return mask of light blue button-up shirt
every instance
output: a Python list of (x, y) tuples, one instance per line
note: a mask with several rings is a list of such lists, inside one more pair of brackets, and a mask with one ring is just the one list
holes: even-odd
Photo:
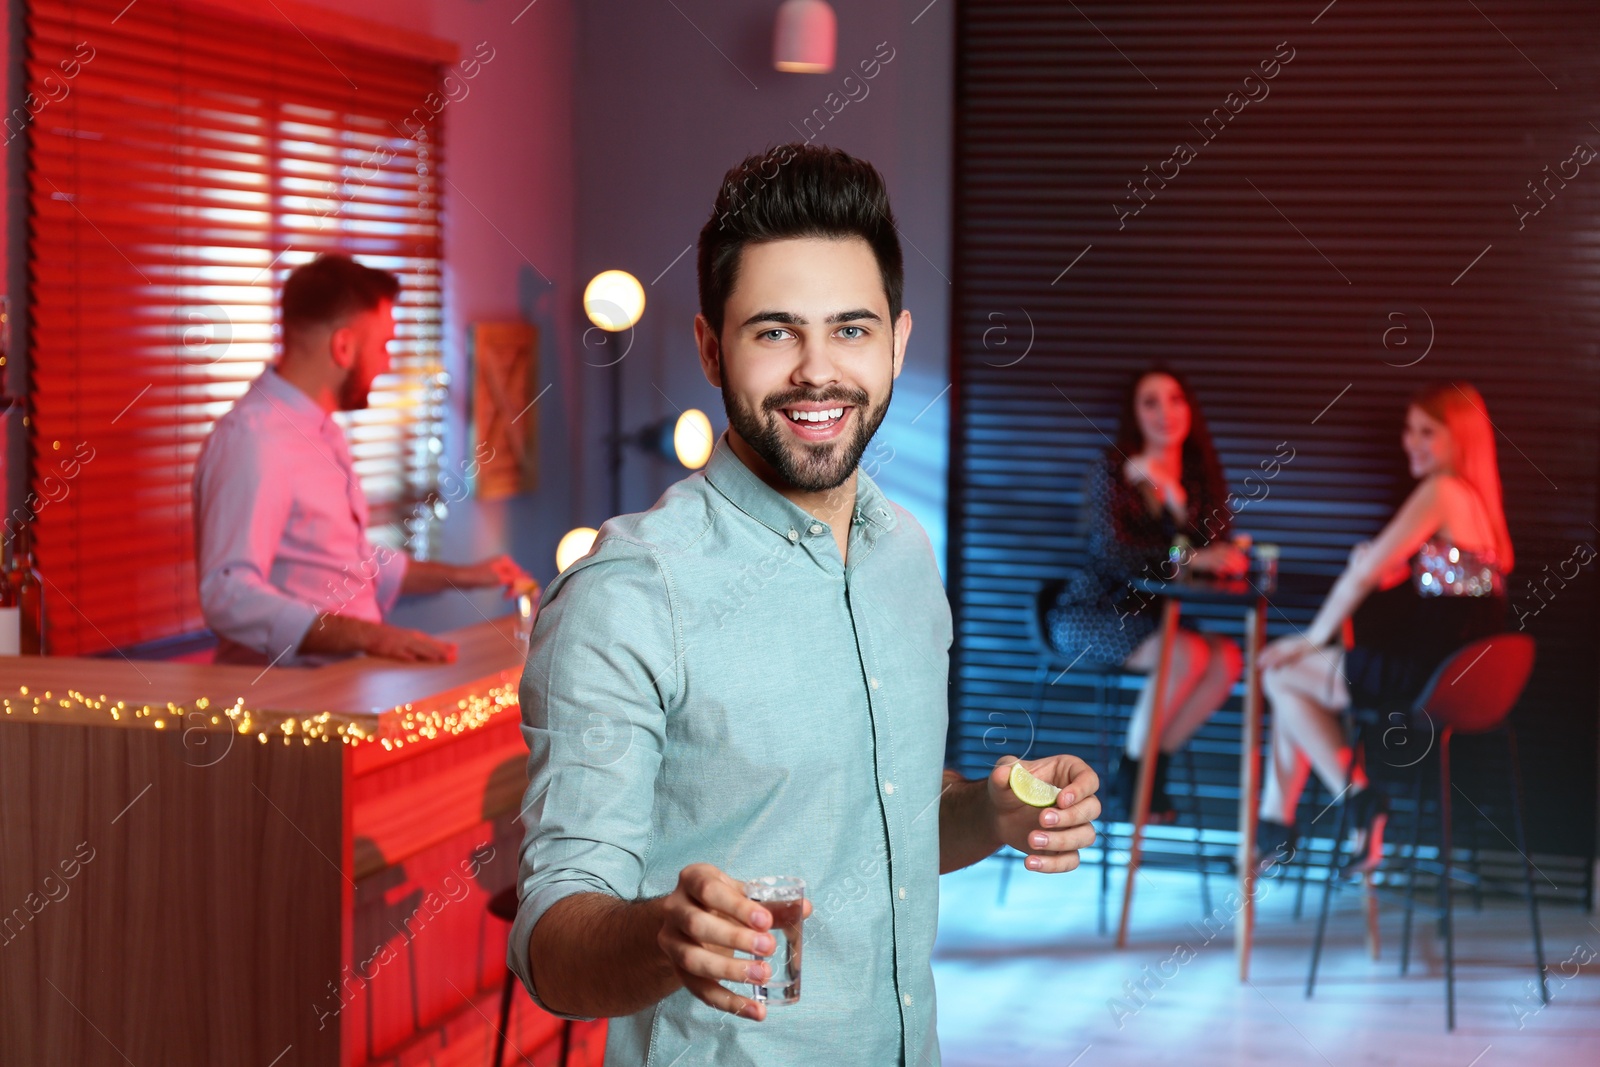
[(815, 911), (804, 927), (802, 998), (756, 1022), (713, 1010), (682, 989), (635, 1015), (611, 1020), (607, 1067), (852, 1065), (938, 1067), (931, 956), (936, 927), (939, 862), (938, 808), (946, 734), (951, 616), (929, 540), (917, 522), (860, 471), (845, 563), (831, 529), (758, 479), (721, 438), (705, 470), (676, 484), (648, 511), (607, 521), (592, 552), (551, 582), (543, 597), (520, 690), (530, 770), (517, 918), (510, 937), (509, 963), (533, 994), (527, 950), (532, 927), (558, 899), (593, 891), (632, 901), (671, 893), (684, 866), (707, 861), (738, 879), (787, 874), (805, 879)]

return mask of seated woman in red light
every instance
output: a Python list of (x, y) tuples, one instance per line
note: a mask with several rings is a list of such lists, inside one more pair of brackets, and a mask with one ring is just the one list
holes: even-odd
[[(1135, 376), (1125, 394), (1117, 443), (1090, 470), (1085, 503), (1089, 527), (1088, 560), (1046, 616), (1048, 637), (1059, 654), (1093, 663), (1153, 673), (1159, 653), (1160, 599), (1142, 593), (1132, 584), (1135, 579), (1170, 577), (1169, 552), (1180, 534), (1197, 547), (1185, 562), (1196, 571), (1239, 576), (1249, 567), (1245, 555), (1228, 540), (1232, 517), (1225, 478), (1201, 412), (1188, 385), (1173, 371), (1154, 367)], [(1242, 659), (1237, 645), (1224, 637), (1179, 629), (1173, 648), (1150, 810), (1151, 822), (1171, 822), (1176, 815), (1165, 787), (1169, 754), (1178, 750), (1221, 705), (1241, 673)], [(1134, 709), (1116, 779), (1116, 791), (1125, 812), (1130, 811), (1153, 706), (1152, 684), (1146, 684)]]
[[(1310, 766), (1333, 795), (1342, 793), (1349, 755), (1338, 713), (1352, 705), (1378, 709), (1410, 707), (1440, 664), (1465, 644), (1504, 630), (1507, 619), (1506, 576), (1513, 566), (1513, 550), (1504, 515), (1493, 428), (1480, 395), (1469, 383), (1447, 383), (1426, 388), (1410, 400), (1401, 441), (1417, 485), (1375, 540), (1355, 545), (1348, 564), (1306, 631), (1274, 640), (1262, 652), (1263, 685), (1272, 705), (1271, 760), (1264, 780), (1258, 847), (1263, 858), (1294, 847), (1294, 812)], [(1347, 802), (1351, 805), (1355, 826), (1353, 870), (1371, 871), (1379, 863), (1389, 803), (1357, 764)], [(1344, 622), (1359, 610), (1355, 646), (1346, 651), (1335, 644)]]

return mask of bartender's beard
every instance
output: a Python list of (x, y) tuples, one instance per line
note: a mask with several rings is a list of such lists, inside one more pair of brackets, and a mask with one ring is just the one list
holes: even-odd
[[(724, 406), (731, 427), (789, 485), (806, 492), (828, 491), (844, 483), (855, 471), (866, 448), (887, 413), (892, 396), (893, 382), (882, 402), (872, 406), (868, 394), (860, 389), (835, 388), (818, 393), (796, 390), (767, 397), (759, 413), (747, 406), (729, 390), (723, 389)], [(783, 424), (785, 407), (799, 403), (821, 403), (838, 402), (853, 407), (854, 431), (846, 439), (823, 443), (805, 443), (792, 438)]]
[(353, 411), (365, 409), (369, 406), (369, 395), (373, 382), (358, 365), (350, 369), (340, 386), (339, 395), (339, 409), (345, 411)]

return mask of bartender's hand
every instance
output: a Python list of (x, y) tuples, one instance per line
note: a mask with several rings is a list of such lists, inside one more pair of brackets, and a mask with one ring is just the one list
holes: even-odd
[(1002, 756), (987, 780), (987, 791), (994, 814), (996, 833), (1002, 842), (1028, 855), (1024, 865), (1031, 870), (1055, 873), (1070, 871), (1079, 866), (1079, 850), (1094, 843), (1096, 833), (1090, 823), (1100, 815), (1101, 805), (1095, 794), (1099, 784), (1097, 775), (1082, 759), (1065, 753), (1023, 763), (1028, 771), (1037, 777), (1062, 789), (1053, 806), (1043, 809), (1026, 804), (1011, 791), (1009, 783), (1011, 765), (1019, 761), (1014, 756)]
[(358, 652), (408, 662), (455, 662), (456, 646), (417, 631), (324, 611), (304, 636), (299, 646), (300, 654), (344, 654)]
[[(772, 967), (768, 961), (734, 958), (734, 950), (765, 957), (775, 951), (771, 911), (745, 897), (741, 884), (711, 864), (699, 863), (683, 868), (676, 889), (662, 901), (663, 920), (657, 942), (679, 979), (692, 995), (715, 1009), (757, 1020), (765, 1019), (766, 1007), (729, 990), (722, 982), (744, 983), (765, 982), (771, 977)], [(802, 919), (812, 915), (811, 900), (805, 900)]]
[(465, 586), (478, 588), (502, 586), (508, 599), (525, 593), (537, 597), (540, 588), (539, 583), (521, 569), (509, 555), (503, 554), (462, 568)]
[(407, 662), (433, 662), (452, 663), (456, 661), (457, 647), (454, 643), (439, 640), (423, 632), (384, 624), (374, 624), (374, 630), (364, 649), (370, 655)]

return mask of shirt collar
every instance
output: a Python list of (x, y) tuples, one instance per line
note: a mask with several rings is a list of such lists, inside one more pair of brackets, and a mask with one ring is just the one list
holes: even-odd
[(272, 367), (268, 367), (256, 380), (253, 387), (260, 392), (276, 411), (290, 421), (308, 430), (320, 432), (329, 417), (327, 413), (300, 389), (287, 381)]
[[(706, 479), (739, 509), (780, 536), (789, 540), (815, 518), (760, 479), (734, 452), (725, 431), (718, 439), (705, 469)], [(891, 503), (872, 479), (858, 467), (854, 518), (858, 522), (870, 522), (884, 530), (894, 529), (896, 521)]]

